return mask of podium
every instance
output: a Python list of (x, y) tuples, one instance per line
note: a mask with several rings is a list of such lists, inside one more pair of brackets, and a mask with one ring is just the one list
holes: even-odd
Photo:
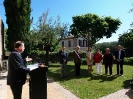
[[(29, 76), (30, 74), (29, 85), (29, 99), (47, 99), (47, 73), (46, 73), (48, 69), (48, 67), (37, 67), (39, 66), (35, 67), (31, 72), (30, 70)], [(29, 66), (28, 66), (28, 67), (32, 68)]]

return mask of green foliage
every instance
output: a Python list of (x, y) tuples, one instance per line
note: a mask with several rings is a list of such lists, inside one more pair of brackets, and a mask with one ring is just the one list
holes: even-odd
[(59, 45), (59, 41), (64, 37), (67, 35), (67, 29), (68, 31), (67, 26), (69, 24), (67, 24), (62, 23), (61, 25), (60, 18), (58, 15), (56, 20), (55, 20), (51, 17), (50, 19), (49, 16), (49, 12), (47, 11), (43, 13), (39, 18), (37, 24), (36, 22), (36, 27), (34, 27), (33, 31), (32, 29), (32, 34), (31, 39), (30, 39), (34, 47), (34, 49), (37, 49), (41, 51), (43, 50), (46, 51), (46, 56), (45, 61), (46, 59), (46, 65), (48, 65), (49, 53), (50, 52), (56, 51), (54, 50), (56, 49), (60, 49), (58, 48), (62, 46)]
[(32, 41), (36, 46), (38, 48), (41, 50), (45, 50), (45, 51), (47, 50), (52, 52), (53, 51), (58, 47), (59, 49), (59, 42), (61, 39), (62, 38), (66, 35), (67, 35), (66, 32), (67, 34), (66, 30), (67, 32), (67, 24), (61, 24), (60, 19), (60, 18), (58, 15), (56, 20), (53, 20), (52, 16), (51, 18), (48, 18), (48, 16), (49, 12), (47, 11), (43, 13), (42, 16), (40, 16), (37, 23), (36, 22), (36, 27), (34, 27), (33, 34), (32, 34), (34, 38), (32, 38)]
[(87, 65), (87, 61), (86, 58), (82, 58), (82, 65)]
[(99, 40), (105, 36), (107, 37), (105, 38), (110, 38), (112, 35), (112, 33), (116, 33), (116, 31), (119, 27), (121, 23), (119, 19), (114, 19), (109, 16), (110, 17), (99, 17), (98, 15), (89, 13), (89, 14), (82, 15), (80, 16), (76, 16), (72, 17), (73, 21), (73, 23), (70, 27), (71, 33), (72, 34), (75, 36), (80, 36), (84, 38), (86, 40), (88, 40), (88, 42), (91, 46), (97, 42)]
[(131, 49), (133, 49), (133, 46), (130, 45), (133, 45), (133, 30), (132, 28), (129, 32), (125, 32), (121, 35), (120, 35), (118, 39), (120, 44), (124, 46), (124, 48)]
[(99, 49), (104, 55), (106, 48), (110, 48), (111, 53), (115, 54), (116, 49), (117, 51), (118, 42), (116, 41), (112, 42), (108, 42), (98, 43), (94, 45), (95, 47), (95, 49)]
[(6, 15), (5, 13), (7, 20), (6, 18), (6, 22), (8, 26), (7, 35), (8, 35), (7, 40), (8, 38), (8, 44), (7, 44), (9, 52), (10, 51), (14, 49), (14, 46), (13, 46), (15, 42), (19, 40), (24, 41), (25, 41), (25, 42), (28, 46), (29, 42), (27, 40), (27, 36), (29, 36), (30, 26), (30, 19), (31, 7), (30, 9), (31, 0), (11, 0), (13, 1), (9, 0), (4, 0), (4, 4)]
[[(94, 65), (93, 68), (92, 76), (89, 76), (88, 73), (88, 66), (86, 65), (82, 65), (81, 68), (81, 76), (77, 77), (76, 78), (75, 73), (74, 68), (75, 70), (74, 64), (73, 62), (69, 62), (66, 68), (67, 78), (63, 79), (60, 76), (60, 65), (58, 64), (51, 64), (49, 68), (48, 76), (52, 78), (55, 82), (59, 82), (59, 84), (63, 86), (65, 88), (69, 90), (73, 93), (78, 97), (81, 99), (99, 99), (99, 98), (107, 95), (118, 91), (119, 90), (126, 88), (129, 88), (130, 84), (129, 83), (132, 76), (132, 66), (126, 65), (125, 64), (123, 68), (124, 70), (124, 76), (120, 76), (114, 75), (111, 77), (109, 75), (100, 75), (96, 74), (96, 68)], [(113, 74), (117, 73), (116, 72), (116, 65), (114, 65), (113, 68)], [(102, 66), (103, 74), (104, 74), (104, 66)]]
[(124, 64), (127, 65), (133, 65), (133, 57), (128, 57), (130, 58), (125, 58), (124, 60)]
[(7, 28), (4, 29), (4, 34), (5, 44), (4, 48), (5, 52), (8, 51), (7, 47), (8, 41), (7, 36), (8, 38), (7, 32)]

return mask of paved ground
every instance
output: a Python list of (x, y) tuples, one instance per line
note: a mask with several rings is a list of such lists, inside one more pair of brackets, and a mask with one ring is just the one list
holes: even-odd
[[(65, 89), (61, 86), (55, 82), (52, 81), (54, 80), (48, 79), (47, 82), (47, 98), (50, 99), (80, 99), (77, 97), (69, 91)], [(2, 79), (0, 79), (0, 99), (13, 99), (13, 97), (10, 89), (9, 86), (6, 85), (6, 73), (4, 74)], [(29, 84), (28, 82), (23, 86), (22, 99), (29, 99)]]
[[(48, 92), (47, 97), (49, 99), (80, 99), (74, 95), (69, 91), (65, 89), (57, 83), (53, 81), (50, 79), (48, 79), (47, 82), (47, 92), (48, 90), (47, 94)], [(98, 99), (133, 99), (133, 90), (127, 89), (123, 89), (121, 90), (120, 90), (116, 92), (101, 98)], [(2, 76), (4, 77), (0, 79), (0, 99), (13, 99), (12, 96), (11, 90), (10, 90), (9, 86), (6, 85), (6, 73)], [(28, 90), (29, 88), (28, 81), (24, 86), (23, 88), (22, 99), (29, 99), (29, 90)]]

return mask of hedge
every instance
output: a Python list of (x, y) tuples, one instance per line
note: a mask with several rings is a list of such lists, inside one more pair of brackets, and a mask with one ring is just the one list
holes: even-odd
[[(59, 62), (59, 56), (58, 52), (52, 52), (50, 53), (49, 54), (49, 62), (54, 63)], [(133, 57), (126, 57), (124, 60), (124, 65), (133, 65)], [(82, 65), (87, 65), (86, 58), (86, 53), (82, 53), (81, 55), (82, 59)], [(68, 55), (68, 61), (73, 61), (73, 52), (69, 52)], [(45, 54), (39, 54), (41, 55), (33, 54), (34, 55), (41, 58), (41, 59), (45, 60), (46, 57)], [(117, 61), (114, 61), (114, 65), (116, 62)]]

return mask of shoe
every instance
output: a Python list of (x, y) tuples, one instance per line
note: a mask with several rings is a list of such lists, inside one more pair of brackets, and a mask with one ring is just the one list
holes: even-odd
[(120, 74), (120, 76), (123, 76), (123, 74)]

